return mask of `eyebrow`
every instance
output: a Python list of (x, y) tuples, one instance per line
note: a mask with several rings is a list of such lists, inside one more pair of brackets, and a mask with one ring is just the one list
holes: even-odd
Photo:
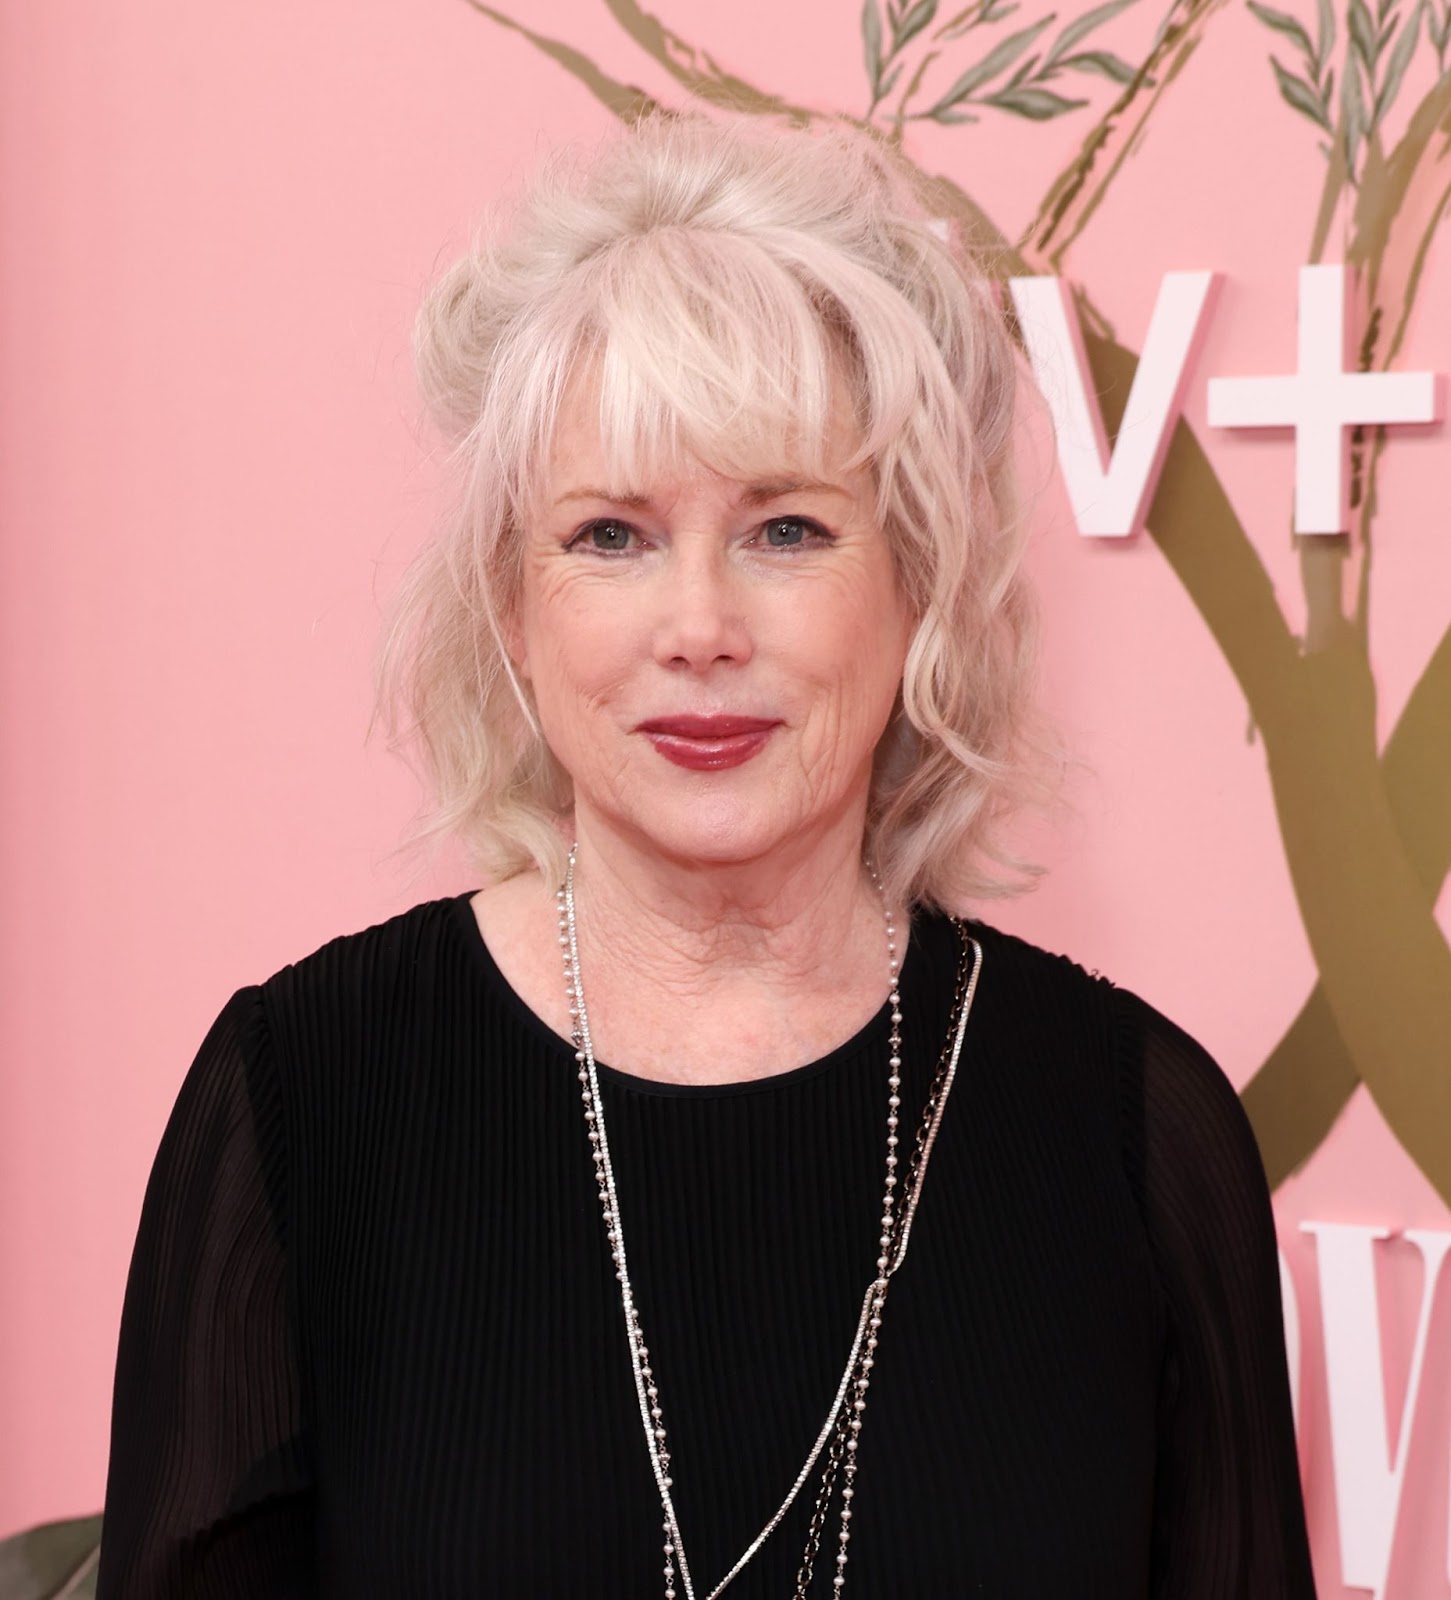
[[(747, 486), (740, 495), (740, 504), (749, 507), (758, 507), (780, 498), (803, 493), (829, 494), (849, 499), (849, 491), (839, 485), (824, 481), (807, 479), (763, 480)], [(604, 488), (582, 486), (570, 490), (558, 497), (554, 504), (561, 505), (578, 500), (599, 500), (635, 509), (645, 509), (651, 504), (650, 495), (638, 493), (616, 493)]]

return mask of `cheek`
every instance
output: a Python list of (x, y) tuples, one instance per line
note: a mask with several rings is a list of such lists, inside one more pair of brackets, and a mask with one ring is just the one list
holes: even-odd
[(614, 656), (605, 637), (597, 634), (534, 634), (529, 651), (530, 681), (537, 702), (564, 720), (584, 716), (616, 697), (624, 677), (622, 665)]
[(524, 649), (521, 670), (527, 679), (545, 738), (556, 757), (571, 771), (592, 761), (591, 750), (602, 743), (605, 726), (615, 707), (623, 703), (630, 678), (631, 650), (617, 619), (612, 623), (608, 608), (586, 603), (590, 597), (565, 590), (553, 595), (539, 594), (524, 608), (522, 635)]
[(610, 637), (598, 607), (591, 607), (588, 590), (575, 583), (563, 582), (556, 571), (527, 571), (519, 608), (520, 667), (539, 692), (547, 692), (550, 686), (583, 682)]
[(844, 597), (842, 604), (809, 608), (815, 614), (809, 632), (801, 623), (799, 610), (796, 614), (796, 635), (803, 648), (803, 665), (822, 690), (807, 753), (808, 761), (846, 762), (853, 765), (876, 743), (890, 717), (899, 687), (909, 633), (901, 605), (881, 599), (881, 589), (867, 594)]
[(899, 594), (891, 568), (886, 568), (855, 589), (846, 603), (835, 610), (834, 622), (835, 643), (845, 663), (845, 674), (867, 692), (887, 678), (892, 680), (892, 693), (900, 674), (910, 633), (905, 602)]

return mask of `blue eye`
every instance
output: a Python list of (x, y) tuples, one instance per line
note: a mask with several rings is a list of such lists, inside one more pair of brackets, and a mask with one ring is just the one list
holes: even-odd
[(609, 518), (601, 518), (587, 524), (571, 539), (569, 548), (585, 547), (593, 551), (609, 554), (620, 553), (628, 550), (634, 537), (634, 530), (624, 522)]
[(768, 547), (785, 549), (799, 547), (818, 537), (827, 537), (819, 525), (809, 519), (792, 516), (771, 519), (763, 525), (764, 541)]

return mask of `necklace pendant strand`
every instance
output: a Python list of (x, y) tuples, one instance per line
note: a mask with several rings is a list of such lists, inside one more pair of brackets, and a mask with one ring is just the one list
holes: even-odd
[[(837, 1478), (842, 1490), (832, 1595), (841, 1595), (848, 1559), (859, 1440), (890, 1281), (905, 1260), (910, 1231), (928, 1163), (955, 1076), (982, 963), (982, 946), (953, 918), (962, 944), (951, 1028), (936, 1071), (902, 1185), (905, 1202), (898, 1206), (901, 1086), (901, 1001), (895, 923), (883, 896), (888, 952), (890, 1018), (886, 1166), (875, 1277), (866, 1291), (848, 1359), (824, 1425), (783, 1503), (705, 1600), (716, 1600), (778, 1527), (826, 1451), (826, 1459), (792, 1600), (807, 1600)], [(697, 1600), (671, 1492), (670, 1458), (659, 1389), (643, 1334), (630, 1276), (603, 1106), (580, 973), (574, 889), (576, 846), (571, 846), (564, 885), (557, 891), (558, 935), (581, 1099), (608, 1244), (620, 1293), (639, 1412), (662, 1511), (664, 1600), (677, 1600), (677, 1575), (685, 1600)], [(880, 876), (869, 866), (873, 883), (882, 895)]]

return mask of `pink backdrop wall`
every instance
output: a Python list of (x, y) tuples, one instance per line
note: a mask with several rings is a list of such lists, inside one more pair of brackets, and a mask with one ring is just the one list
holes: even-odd
[[(228, 994), (341, 932), (468, 881), (453, 861), (422, 870), (390, 856), (416, 797), (411, 778), (365, 733), (378, 603), (430, 524), (437, 473), (418, 423), (406, 352), (408, 320), (424, 283), (482, 203), (525, 168), (542, 142), (603, 131), (612, 119), (571, 76), (461, 1), (314, 0), (307, 7), (190, 7), (168, 0), (36, 6), (0, 3), (0, 690), (4, 696), (0, 1071), (0, 1533), (100, 1505), (115, 1330), (142, 1189), (164, 1120), (192, 1052)], [(1105, 548), (1077, 536), (1063, 492), (1042, 463), (1033, 562), (1047, 609), (1046, 688), (1085, 768), (1071, 819), (1040, 841), (1055, 870), (1035, 897), (989, 915), (1134, 987), (1204, 1040), (1238, 1083), (1266, 1056), (1316, 979), (1244, 700), (1184, 590), (1147, 538)], [(1204, 378), (1293, 365), (1295, 288), (1324, 168), (1313, 135), (1275, 96), (1265, 30), (1244, 11), (1222, 13), (1073, 261), (1125, 342), (1138, 347), (1164, 270), (1215, 266), (1229, 276), (1186, 405), (1296, 627), (1303, 601), (1288, 525), (1293, 445), (1204, 429)], [(1276, 1202), (1303, 1330), (1302, 1452), (1322, 1593), (1342, 1594), (1314, 1255), (1304, 1219), (1451, 1229), (1451, 1214), (1359, 1090), (1331, 1136)], [(1381, 728), (1388, 731), (1451, 615), (1451, 548), (1444, 523), (1451, 429), (1397, 440), (1388, 457), (1371, 626)], [(865, 107), (856, 3), (737, 0), (726, 21), (706, 0), (670, 0), (668, 23), (761, 85), (821, 106)], [(1446, 1595), (1451, 1310), (1442, 1284), (1409, 1453), (1388, 1596)], [(1060, 133), (1005, 120), (920, 134), (913, 152), (971, 189), (1012, 233), (1063, 154)], [(1421, 1288), (1412, 1246), (1393, 1240), (1380, 1252), (1387, 1411), (1399, 1418)], [(669, 79), (633, 47), (599, 0), (559, 0), (547, 27), (627, 80), (665, 94)], [(1435, 247), (1402, 364), (1451, 368), (1451, 248)], [(1146, 8), (1114, 21), (1113, 46), (1132, 57), (1159, 18)]]

